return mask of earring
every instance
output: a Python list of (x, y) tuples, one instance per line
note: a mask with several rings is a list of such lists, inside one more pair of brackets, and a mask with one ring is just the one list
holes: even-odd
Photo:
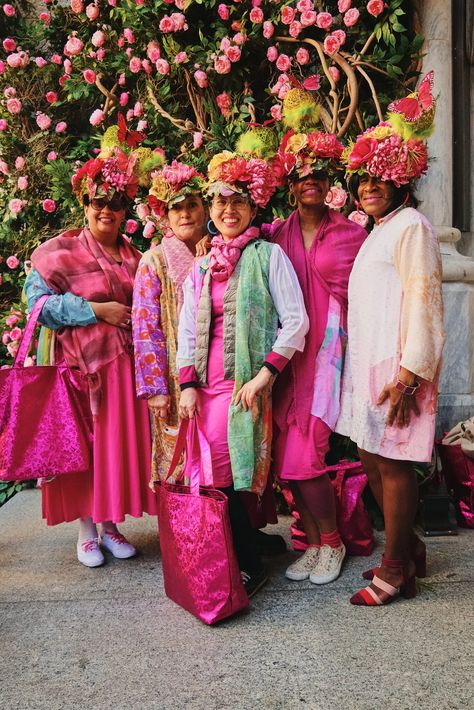
[(297, 200), (295, 195), (294, 193), (290, 191), (288, 194), (288, 202), (290, 206), (290, 207), (295, 208), (297, 204)]
[(212, 236), (216, 236), (219, 232), (214, 223), (210, 218), (207, 224), (207, 229), (208, 233)]
[(83, 228), (86, 228), (88, 225), (88, 221), (86, 215), (84, 215), (83, 220)]

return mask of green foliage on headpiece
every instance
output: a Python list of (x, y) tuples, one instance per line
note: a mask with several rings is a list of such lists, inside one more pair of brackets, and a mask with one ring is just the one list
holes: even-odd
[(106, 150), (118, 146), (123, 147), (123, 144), (120, 143), (118, 136), (119, 129), (118, 125), (114, 125), (107, 128), (101, 140), (101, 149)]
[(273, 130), (270, 127), (256, 126), (250, 128), (238, 138), (236, 146), (236, 152), (243, 156), (250, 156), (266, 160), (272, 158), (276, 153), (278, 146), (278, 140)]
[(304, 132), (313, 128), (318, 124), (320, 116), (320, 107), (309, 92), (298, 88), (294, 88), (289, 90), (285, 96), (283, 103), (282, 114), (283, 123), (286, 128), (292, 129), (296, 132)]

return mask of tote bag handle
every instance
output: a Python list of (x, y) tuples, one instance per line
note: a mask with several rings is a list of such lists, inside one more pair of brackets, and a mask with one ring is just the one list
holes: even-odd
[(46, 293), (37, 300), (32, 310), (24, 330), (14, 362), (14, 366), (23, 367), (27, 354), (29, 350), (37, 322), (45, 302), (50, 296)]
[[(180, 479), (180, 481), (186, 472), (190, 481), (190, 487), (192, 495), (199, 495), (199, 485), (209, 486), (213, 486), (212, 461), (210, 447), (203, 430), (202, 423), (199, 417), (196, 415), (191, 419), (185, 419), (181, 420), (176, 443), (166, 480), (167, 481), (173, 474), (180, 460), (182, 453), (186, 450), (186, 461)], [(197, 437), (199, 448), (199, 458), (193, 456), (195, 437)], [(187, 435), (189, 427), (191, 427), (191, 443), (189, 443)]]

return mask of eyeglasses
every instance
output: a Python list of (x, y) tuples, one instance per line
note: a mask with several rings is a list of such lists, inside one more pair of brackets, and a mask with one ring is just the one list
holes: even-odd
[(90, 200), (88, 204), (96, 211), (100, 211), (106, 207), (109, 207), (112, 211), (117, 212), (126, 209), (126, 202), (122, 197), (114, 196), (110, 201), (106, 198), (94, 198)]
[(245, 208), (250, 206), (249, 201), (244, 197), (240, 197), (228, 198), (220, 196), (222, 197), (216, 197), (212, 202), (212, 206), (218, 209), (225, 209), (228, 205), (239, 210), (245, 209)]

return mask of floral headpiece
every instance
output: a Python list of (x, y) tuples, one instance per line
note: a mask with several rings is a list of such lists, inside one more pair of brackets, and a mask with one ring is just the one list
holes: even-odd
[(201, 194), (205, 186), (205, 177), (193, 167), (181, 162), (174, 160), (171, 164), (163, 166), (162, 170), (153, 174), (151, 187), (147, 199), (148, 203), (155, 215), (161, 218), (165, 216), (167, 210), (177, 203), (185, 199), (186, 196), (193, 194)]
[(254, 157), (245, 157), (230, 151), (224, 151), (212, 157), (208, 169), (208, 188), (207, 192), (210, 197), (219, 194), (239, 193), (247, 197), (258, 207), (265, 207), (275, 191), (277, 184), (276, 176), (271, 165), (262, 158)]
[(343, 145), (334, 134), (321, 131), (314, 131), (306, 133), (296, 133), (290, 129), (282, 138), (275, 161), (275, 168), (289, 178), (300, 179), (318, 171), (325, 170), (330, 176), (338, 172), (338, 163), (343, 151)]
[(429, 72), (421, 83), (418, 91), (414, 92), (404, 99), (398, 100), (389, 105), (388, 121), (383, 121), (358, 136), (355, 141), (344, 150), (343, 161), (346, 166), (346, 176), (367, 173), (382, 180), (393, 182), (397, 187), (408, 184), (418, 179), (428, 170), (428, 158), (426, 145), (423, 139), (429, 136), (434, 126), (435, 102), (431, 93), (433, 82), (433, 72)]

